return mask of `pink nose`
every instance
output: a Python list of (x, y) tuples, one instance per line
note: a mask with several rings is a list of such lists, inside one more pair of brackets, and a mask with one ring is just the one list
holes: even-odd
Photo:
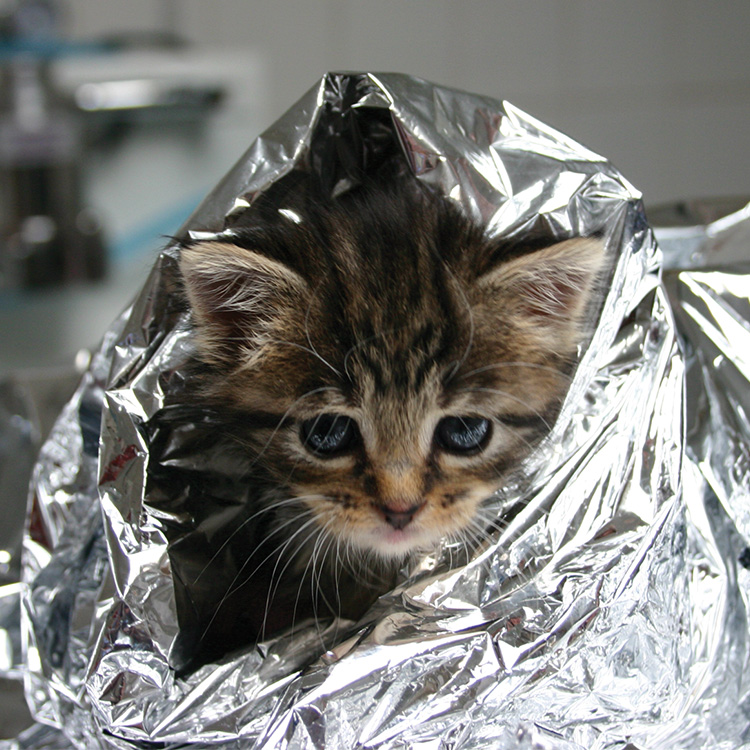
[(402, 530), (412, 521), (414, 517), (424, 505), (424, 501), (405, 509), (396, 508), (386, 505), (376, 505), (377, 510), (381, 513), (386, 522), (395, 529)]

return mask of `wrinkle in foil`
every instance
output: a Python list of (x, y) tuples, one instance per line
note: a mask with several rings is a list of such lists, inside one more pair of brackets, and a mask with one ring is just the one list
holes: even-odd
[[(656, 233), (665, 249), (660, 252), (635, 190), (607, 161), (512, 106), (395, 74), (329, 74), (255, 143), (182, 228), (187, 237), (223, 232), (274, 181), (297, 168), (317, 168), (333, 189), (345, 189), (353, 178), (330, 154), (362, 160), (386, 147), (393, 132), (400, 151), (416, 176), (454, 199), (494, 235), (555, 239), (597, 233), (614, 260), (606, 300), (555, 427), (518, 476), (491, 503), (501, 522), (469, 556), (448, 544), (416, 562), (358, 623), (334, 622), (322, 633), (312, 625), (181, 677), (169, 663), (178, 631), (167, 524), (172, 519), (149, 492), (149, 420), (162, 408), (191, 346), (188, 319), (176, 293), (178, 248), (166, 248), (132, 308), (112, 326), (81, 385), (57, 422), (35, 469), (22, 589), (27, 696), (38, 720), (58, 729), (50, 735), (38, 725), (39, 746), (135, 747), (147, 742), (205, 747), (535, 748), (564, 749), (737, 748), (748, 740), (748, 589), (750, 575), (746, 342), (750, 329), (746, 269), (736, 264), (747, 217), (741, 211), (718, 224)], [(179, 439), (170, 458), (177, 469), (200, 466), (200, 457), (181, 454)]]

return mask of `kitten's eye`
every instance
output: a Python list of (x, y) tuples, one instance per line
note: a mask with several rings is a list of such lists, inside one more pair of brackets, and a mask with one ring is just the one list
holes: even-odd
[(443, 449), (451, 453), (469, 455), (477, 453), (484, 449), (489, 439), (491, 427), (489, 420), (478, 417), (446, 417), (439, 421), (436, 429), (435, 436), (438, 443)]
[(301, 426), (301, 438), (306, 447), (316, 455), (329, 456), (343, 452), (354, 444), (358, 434), (356, 423), (348, 417), (337, 414), (322, 414), (317, 417), (304, 421)]

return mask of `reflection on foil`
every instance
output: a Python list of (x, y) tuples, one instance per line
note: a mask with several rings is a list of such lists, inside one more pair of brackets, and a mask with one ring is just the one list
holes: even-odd
[(417, 562), (357, 623), (331, 623), (329, 630), (300, 629), (179, 677), (170, 662), (179, 632), (167, 528), (175, 520), (149, 498), (149, 422), (179, 375), (191, 338), (175, 293), (177, 247), (166, 248), (132, 308), (114, 324), (44, 446), (34, 473), (23, 573), (23, 636), (27, 698), (39, 723), (11, 747), (134, 747), (151, 746), (315, 748), (538, 748), (551, 749), (738, 748), (750, 740), (747, 600), (750, 553), (747, 393), (750, 316), (745, 249), (719, 242), (750, 227), (743, 210), (680, 237), (661, 229), (664, 263), (635, 191), (607, 161), (508, 105), (393, 74), (329, 75), (256, 142), (189, 220), (182, 234), (217, 233), (277, 179), (295, 169), (317, 170), (333, 190), (346, 188), (351, 165), (363, 164), (396, 134), (401, 151), (417, 177), (438, 188), (500, 236), (549, 238), (599, 232), (617, 258), (599, 326), (582, 358), (554, 432), (525, 464), (524, 479), (493, 499), (498, 516), (507, 517), (469, 558), (458, 561), (449, 545)]

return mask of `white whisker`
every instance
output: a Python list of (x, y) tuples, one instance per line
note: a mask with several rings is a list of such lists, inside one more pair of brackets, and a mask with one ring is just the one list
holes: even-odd
[(474, 375), (494, 369), (509, 368), (535, 369), (552, 373), (557, 376), (565, 377), (566, 379), (571, 380), (571, 376), (565, 374), (559, 368), (533, 363), (518, 361), (513, 361), (509, 362), (503, 362), (485, 365), (465, 373), (458, 377), (459, 381)]
[(547, 421), (543, 414), (536, 409), (532, 407), (523, 399), (503, 390), (483, 387), (472, 387), (470, 388), (462, 389), (461, 393), (470, 392), (485, 392), (503, 396), (509, 399), (517, 402), (535, 414), (541, 421), (547, 429), (551, 429), (551, 425)]
[(310, 354), (322, 362), (326, 366), (334, 372), (338, 377), (342, 377), (342, 374), (313, 348), (304, 346), (293, 342), (283, 340), (269, 339), (269, 343), (290, 346)]
[[(261, 567), (266, 562), (277, 553), (281, 554), (291, 544), (295, 537), (316, 520), (312, 518), (304, 524), (283, 544), (281, 548), (277, 548), (266, 556), (251, 572), (241, 583), (237, 583), (247, 567), (252, 561), (252, 556), (248, 556), (234, 577), (216, 608), (204, 630), (200, 640), (204, 639), (222, 607), (229, 597), (248, 583)], [(272, 535), (283, 529), (289, 522), (279, 527), (272, 532)]]
[[(306, 528), (311, 523), (317, 520), (313, 518), (290, 537), (280, 550), (278, 549), (276, 562), (272, 571), (265, 606), (263, 624), (260, 632), (265, 633), (268, 614), (270, 610), (272, 602), (275, 597), (285, 572), (295, 559), (300, 550), (307, 546), (312, 538), (320, 534), (320, 529), (316, 525), (312, 529), (298, 546), (294, 553), (290, 554), (280, 571), (278, 569), (281, 560), (284, 559), (287, 549), (296, 536)], [(295, 607), (295, 615), (296, 617), (296, 605)]]
[(325, 280), (325, 274), (318, 283), (314, 291), (310, 296), (310, 300), (305, 314), (304, 323), (305, 334), (309, 347), (307, 351), (315, 356), (335, 373), (338, 377), (342, 377), (341, 373), (323, 357), (317, 351), (314, 346), (310, 333), (309, 321), (314, 301), (319, 290)]
[(221, 545), (193, 581), (194, 584), (198, 582), (201, 577), (218, 556), (238, 533), (250, 522), (262, 514), (274, 511), (283, 506), (298, 503), (303, 497), (294, 497), (274, 502), (258, 510), (246, 519), (234, 529), (230, 535)]
[(445, 382), (450, 382), (467, 359), (470, 353), (474, 340), (475, 328), (473, 310), (470, 302), (459, 280), (446, 264), (445, 269), (454, 280), (456, 288), (459, 292), (468, 312), (469, 326), (469, 334), (468, 341), (463, 354), (459, 360), (455, 362), (446, 378)]

